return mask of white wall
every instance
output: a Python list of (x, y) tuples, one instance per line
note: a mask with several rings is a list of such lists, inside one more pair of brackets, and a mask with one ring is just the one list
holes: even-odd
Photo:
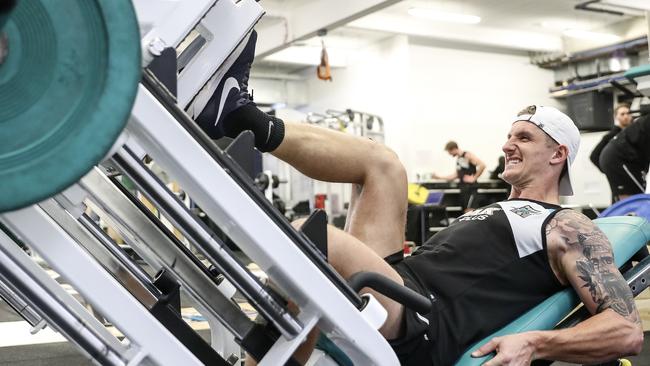
[(308, 104), (306, 86), (305, 82), (297, 80), (285, 80), (251, 76), (249, 84), (254, 95), (254, 99), (256, 103), (267, 104), (282, 103), (282, 104), (295, 106)]
[[(476, 153), (486, 164), (488, 169), (494, 169), (512, 119), (520, 109), (529, 104), (552, 105), (564, 110), (557, 100), (548, 97), (548, 88), (553, 82), (553, 72), (530, 64), (527, 56), (510, 55), (491, 52), (462, 50), (412, 45), (410, 62), (412, 90), (416, 111), (425, 111), (435, 105), (435, 113), (424, 114), (411, 120), (411, 128), (402, 130), (402, 139), (415, 141), (410, 146), (414, 146), (401, 154), (412, 172), (419, 172), (439, 168), (444, 173), (454, 171), (454, 161), (442, 150), (446, 140), (455, 139), (462, 148)], [(564, 203), (581, 205), (592, 204), (598, 207), (607, 207), (611, 201), (611, 193), (605, 177), (589, 160), (589, 155), (604, 133), (583, 133), (580, 149), (572, 168), (572, 177), (575, 195), (562, 199)], [(466, 70), (446, 73), (434, 70)], [(424, 131), (409, 135), (409, 130)]]
[(444, 143), (453, 138), (464, 148), (476, 153), (485, 161), (489, 169), (495, 166), (512, 117), (525, 106), (532, 104), (557, 105), (556, 101), (549, 98), (547, 90), (553, 81), (553, 73), (530, 64), (526, 54), (497, 53), (493, 50), (474, 50), (426, 45), (405, 36), (394, 36), (375, 45), (359, 51), (354, 59), (349, 60), (349, 67), (334, 74), (332, 84), (313, 79), (308, 81), (309, 105), (306, 109), (319, 112), (329, 108), (339, 109), (352, 108), (380, 115), (384, 118), (386, 129), (386, 143), (398, 153), (409, 174), (409, 179), (414, 180), (417, 173), (435, 171), (445, 174), (454, 171), (454, 162), (443, 150)]
[(410, 60), (409, 105), (416, 113), (397, 133), (395, 139), (402, 142), (401, 154), (407, 163), (407, 168), (412, 177), (417, 172), (432, 170), (446, 174), (454, 171), (454, 160), (442, 149), (448, 140), (455, 140), (463, 150), (472, 151), (486, 163), (488, 169), (493, 169), (502, 153), (501, 149), (513, 119), (520, 110), (531, 104), (557, 105), (556, 101), (548, 97), (548, 88), (553, 82), (553, 72), (531, 65), (526, 55), (489, 52), (481, 50), (464, 50), (413, 44), (410, 48)]
[(582, 205), (591, 204), (597, 207), (608, 207), (611, 203), (611, 191), (607, 182), (605, 175), (599, 171), (593, 163), (589, 160), (589, 156), (594, 147), (602, 138), (606, 132), (581, 133), (581, 144), (579, 152), (573, 165), (571, 178), (574, 191), (574, 196), (565, 198), (565, 203)]
[[(553, 105), (563, 109), (558, 101), (548, 96), (548, 88), (553, 82), (553, 72), (530, 64), (528, 56), (500, 50), (471, 49), (448, 45), (428, 44), (403, 36), (394, 36), (361, 50), (350, 60), (347, 68), (333, 70), (333, 82), (325, 82), (312, 77), (313, 73), (306, 74), (306, 99), (309, 103), (301, 112), (322, 112), (328, 109), (342, 110), (350, 108), (380, 115), (384, 118), (387, 145), (395, 150), (406, 167), (410, 180), (414, 181), (417, 173), (432, 172), (447, 174), (454, 171), (454, 160), (442, 150), (448, 140), (456, 140), (461, 148), (474, 152), (486, 163), (488, 171), (495, 167), (512, 120), (518, 111), (530, 104)], [(581, 149), (573, 170), (577, 195), (565, 202), (579, 204), (593, 203), (605, 207), (611, 199), (605, 177), (588, 161), (588, 155), (602, 134), (584, 135)]]
[(326, 109), (344, 110), (348, 108), (381, 116), (385, 124), (387, 143), (392, 146), (398, 142), (393, 140), (393, 136), (397, 136), (409, 110), (406, 105), (410, 96), (408, 89), (408, 73), (409, 45), (407, 36), (393, 36), (366, 48), (360, 50), (349, 58), (348, 65), (345, 69), (332, 69), (333, 82), (318, 80), (313, 74), (312, 70), (308, 70), (308, 92), (310, 103), (304, 110), (323, 113)]

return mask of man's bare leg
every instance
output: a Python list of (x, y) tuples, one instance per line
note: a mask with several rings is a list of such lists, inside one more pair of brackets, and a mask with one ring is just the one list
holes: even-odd
[[(329, 262), (342, 277), (347, 279), (354, 274), (361, 271), (366, 271), (379, 273), (403, 285), (403, 280), (396, 271), (369, 247), (351, 235), (332, 226), (328, 226)], [(398, 337), (402, 328), (403, 314), (403, 306), (399, 303), (370, 289), (362, 289), (361, 293), (371, 293), (382, 305), (388, 312), (386, 321), (379, 331), (386, 339), (394, 339)], [(317, 340), (320, 331), (317, 327), (309, 334), (305, 342), (299, 346), (293, 356), (298, 362), (303, 363), (309, 359)], [(248, 356), (244, 365), (248, 366), (257, 364)], [(294, 226), (299, 227), (305, 220), (294, 221)]]
[[(404, 284), (401, 277), (383, 258), (375, 252), (367, 245), (348, 233), (332, 226), (328, 226), (328, 254), (329, 262), (340, 275), (346, 280), (356, 273), (363, 271), (366, 272), (375, 272), (387, 277), (399, 284)], [(399, 303), (370, 289), (362, 289), (361, 293), (370, 292), (382, 305), (387, 310), (388, 314), (387, 320), (379, 330), (382, 335), (388, 339), (393, 339), (398, 337), (401, 329), (401, 325), (403, 310), (403, 306)]]
[[(372, 141), (308, 125), (292, 125), (286, 124), (284, 142), (272, 153), (309, 177), (320, 180), (334, 182), (353, 183), (352, 194), (345, 232), (328, 226), (328, 262), (346, 279), (359, 271), (369, 271), (382, 274), (403, 285), (403, 280), (392, 267), (382, 259), (402, 249), (406, 214), (406, 177), (403, 167), (394, 153), (384, 146)], [(398, 337), (402, 326), (403, 312), (402, 305), (370, 289), (365, 289), (361, 292), (371, 292), (387, 310), (388, 318), (379, 331), (389, 340)], [(311, 353), (319, 332), (316, 328), (310, 334), (307, 341), (299, 347), (294, 356), (298, 359)], [(298, 221), (293, 224), (298, 228), (303, 222)]]
[[(328, 227), (330, 262), (345, 278), (358, 271), (368, 270), (381, 273), (403, 284), (399, 275), (382, 258), (401, 249), (404, 238), (406, 209), (407, 185), (404, 169), (394, 153), (383, 145), (341, 133), (308, 125), (286, 124), (281, 120), (263, 113), (256, 107), (247, 91), (250, 68), (255, 52), (256, 33), (252, 32), (244, 49), (227, 72), (224, 80), (236, 79), (239, 84), (239, 93), (232, 93), (221, 82), (204, 109), (196, 118), (197, 123), (211, 138), (219, 138), (225, 135), (233, 138), (245, 130), (252, 130), (255, 136), (255, 146), (261, 151), (270, 152), (312, 178), (326, 181), (358, 184), (362, 187), (350, 216), (349, 230), (351, 234)], [(389, 319), (380, 331), (387, 337), (392, 338), (399, 332), (403, 310), (402, 306), (382, 296), (377, 296), (389, 313)]]
[[(306, 124), (286, 124), (283, 142), (272, 154), (288, 163), (309, 177), (322, 181), (354, 183), (353, 190), (358, 189), (348, 220), (349, 234), (332, 227), (328, 227), (329, 263), (346, 279), (358, 271), (371, 271), (380, 273), (403, 285), (402, 279), (382, 258), (403, 249), (407, 201), (407, 184), (405, 171), (395, 154), (385, 146), (374, 141)], [(381, 332), (389, 338), (394, 338), (399, 330), (392, 327), (401, 317), (401, 305), (381, 295), (375, 295), (389, 310), (389, 319)]]
[[(286, 124), (284, 140), (272, 154), (288, 163), (309, 177), (318, 180), (353, 184), (353, 195), (346, 224), (346, 233), (328, 225), (328, 261), (345, 280), (359, 271), (370, 271), (380, 273), (403, 285), (402, 277), (382, 258), (401, 250), (404, 239), (405, 216), (407, 201), (406, 177), (403, 167), (394, 153), (384, 146), (373, 141), (309, 125)], [(361, 292), (371, 292), (387, 310), (388, 318), (379, 331), (389, 340), (399, 336), (403, 315), (403, 305), (369, 289), (365, 289)], [(305, 355), (310, 355), (320, 330), (314, 329), (293, 356), (300, 362), (306, 361)], [(294, 221), (294, 226), (299, 228), (305, 220)], [(248, 358), (246, 365), (255, 364)]]
[(400, 250), (403, 246), (407, 203), (407, 181), (404, 169), (396, 155), (384, 145), (370, 140), (306, 124), (287, 124), (285, 126), (285, 136), (279, 147), (271, 153), (291, 165), (309, 177), (323, 181), (358, 184), (361, 188), (348, 221), (348, 228), (350, 233), (377, 253), (382, 258)]

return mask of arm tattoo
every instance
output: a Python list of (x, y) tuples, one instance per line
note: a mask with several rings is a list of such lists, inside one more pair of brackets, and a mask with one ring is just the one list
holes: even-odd
[(610, 244), (604, 233), (591, 222), (587, 218), (563, 211), (557, 214), (554, 223), (550, 222), (546, 232), (558, 228), (569, 250), (575, 250), (582, 254), (576, 261), (576, 268), (578, 272), (578, 277), (584, 282), (583, 287), (587, 288), (593, 300), (597, 306), (596, 312), (599, 313), (609, 308), (631, 321), (640, 324), (640, 319), (634, 303), (634, 299), (628, 285), (616, 268)]
[(557, 226), (558, 224), (557, 218), (555, 217), (553, 217), (549, 222), (546, 227), (545, 232), (547, 237)]

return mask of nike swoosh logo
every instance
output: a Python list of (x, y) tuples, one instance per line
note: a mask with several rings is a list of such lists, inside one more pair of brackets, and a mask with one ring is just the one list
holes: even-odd
[(427, 318), (416, 312), (415, 313), (415, 314), (420, 320), (428, 325), (429, 324), (429, 320)]
[(273, 127), (274, 126), (273, 121), (269, 121), (268, 132), (267, 138), (265, 144), (268, 144), (269, 141), (271, 136), (271, 132)]
[(239, 90), (239, 84), (237, 80), (233, 77), (229, 77), (225, 82), (221, 95), (220, 103), (216, 120), (214, 125), (216, 126), (218, 122), (220, 117), (227, 98), (230, 92), (233, 88)]

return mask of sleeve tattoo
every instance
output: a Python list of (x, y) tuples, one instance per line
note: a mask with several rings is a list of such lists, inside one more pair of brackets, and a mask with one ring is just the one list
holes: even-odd
[(635, 306), (632, 293), (628, 285), (616, 268), (610, 244), (603, 232), (585, 217), (563, 211), (557, 214), (549, 223), (546, 229), (547, 233), (557, 229), (568, 247), (567, 251), (578, 251), (579, 255), (575, 263), (578, 277), (583, 282), (582, 287), (587, 288), (594, 302), (597, 306), (596, 312), (599, 313), (609, 308), (635, 323), (642, 324)]

